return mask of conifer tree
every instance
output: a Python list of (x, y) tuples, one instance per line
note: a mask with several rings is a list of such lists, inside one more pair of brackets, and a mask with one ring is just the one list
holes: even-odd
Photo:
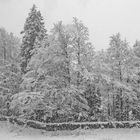
[[(119, 120), (124, 120), (125, 118), (124, 116), (126, 115), (125, 108), (128, 108), (128, 102), (126, 105), (126, 101), (127, 103), (131, 97), (132, 98), (132, 93), (133, 95), (135, 94), (132, 89), (133, 89), (130, 83), (131, 82), (127, 82), (128, 77), (130, 74), (129, 75), (127, 68), (128, 70), (128, 64), (130, 61), (129, 57), (130, 55), (129, 47), (127, 42), (126, 40), (122, 40), (120, 35), (118, 32), (118, 34), (111, 36), (110, 47), (108, 50), (109, 58), (110, 65), (112, 70), (111, 75), (113, 81), (115, 81), (113, 86), (114, 90), (112, 91), (113, 95), (113, 112), (115, 119), (121, 121)], [(128, 88), (128, 87), (130, 87), (129, 91)], [(128, 86), (123, 86), (126, 85)], [(130, 92), (131, 94), (129, 94)]]
[[(27, 71), (27, 66), (34, 52), (35, 46), (38, 46), (39, 47), (39, 43), (46, 35), (46, 30), (44, 26), (43, 17), (41, 15), (40, 11), (37, 11), (36, 7), (34, 4), (33, 7), (32, 7), (30, 12), (27, 18), (24, 26), (24, 30), (20, 33), (24, 35), (23, 36), (21, 48), (21, 67), (22, 73), (26, 73)], [(38, 45), (36, 45), (37, 43)]]

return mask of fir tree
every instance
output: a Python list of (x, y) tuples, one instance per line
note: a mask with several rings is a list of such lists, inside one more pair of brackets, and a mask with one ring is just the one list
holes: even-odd
[[(39, 46), (39, 43), (40, 41), (44, 39), (45, 36), (46, 38), (46, 30), (44, 26), (43, 17), (41, 15), (40, 11), (37, 11), (36, 7), (34, 4), (29, 14), (27, 19), (26, 20), (24, 27), (24, 30), (20, 33), (24, 35), (23, 36), (21, 48), (21, 69), (23, 73), (26, 73), (27, 71), (27, 66), (34, 52), (35, 46)], [(38, 45), (36, 45), (37, 43)]]

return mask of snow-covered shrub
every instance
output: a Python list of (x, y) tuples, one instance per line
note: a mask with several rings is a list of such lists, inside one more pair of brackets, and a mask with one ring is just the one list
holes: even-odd
[(11, 113), (9, 109), (10, 104), (12, 95), (13, 95), (19, 92), (20, 90), (21, 77), (20, 70), (17, 64), (13, 63), (6, 62), (5, 60), (4, 64), (1, 59), (0, 63), (1, 67), (0, 68), (0, 98), (1, 102), (0, 106), (1, 112), (3, 115), (11, 115)]
[(13, 95), (11, 104), (10, 108), (16, 116), (21, 117), (28, 119), (32, 119), (30, 118), (36, 119), (37, 115), (37, 110), (41, 110), (46, 112), (46, 114), (49, 113), (50, 109), (49, 106), (48, 106), (43, 102), (44, 98), (44, 95), (39, 92), (20, 92), (20, 93)]

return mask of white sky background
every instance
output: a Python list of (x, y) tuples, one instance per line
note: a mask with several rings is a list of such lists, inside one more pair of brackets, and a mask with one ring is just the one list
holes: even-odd
[(46, 27), (49, 31), (53, 24), (61, 20), (65, 23), (72, 23), (72, 17), (76, 17), (80, 20), (82, 20), (85, 25), (89, 28), (90, 38), (96, 50), (105, 49), (109, 46), (109, 38), (112, 34), (116, 34), (117, 32), (121, 32), (122, 37), (127, 39), (131, 46), (133, 45), (136, 39), (140, 40), (140, 0), (0, 0), (0, 27), (5, 27), (8, 32), (12, 32), (16, 35), (20, 36), (20, 31), (22, 31), (25, 21), (31, 8), (34, 2), (37, 6), (39, 10), (41, 10), (42, 15), (44, 16)]

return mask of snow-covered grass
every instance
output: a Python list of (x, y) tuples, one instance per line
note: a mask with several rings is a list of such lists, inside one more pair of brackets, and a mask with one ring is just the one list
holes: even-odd
[(20, 127), (16, 125), (7, 124), (6, 122), (0, 122), (0, 140), (140, 140), (140, 130), (139, 128), (125, 129), (100, 129), (86, 130), (82, 130), (78, 129), (73, 131), (62, 131), (50, 132), (42, 130), (36, 130), (38, 129)]

